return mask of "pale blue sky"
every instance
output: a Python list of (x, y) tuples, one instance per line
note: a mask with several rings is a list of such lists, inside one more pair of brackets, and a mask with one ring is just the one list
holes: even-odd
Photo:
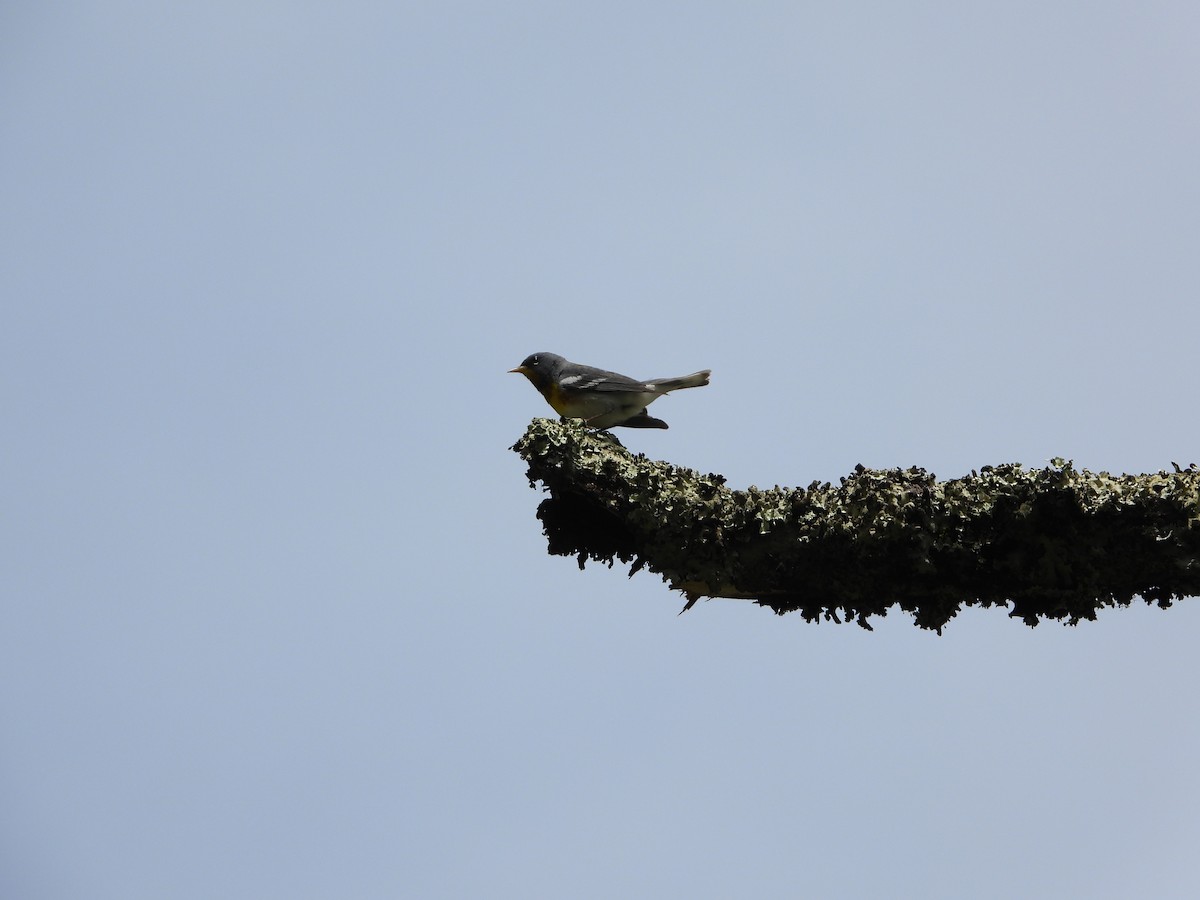
[(1069, 457), (1087, 468), (1139, 472), (1200, 460), (1195, 394), (1200, 307), (1200, 8), (1193, 3), (1008, 3), (8, 3), (0, 15), (0, 460), (0, 589), (0, 896), (16, 898), (773, 897), (1196, 897), (1200, 817), (1199, 604), (1107, 611), (1097, 623), (1028, 629), (999, 611), (967, 610), (938, 639), (894, 612), (870, 633), (716, 600), (677, 618), (683, 600), (654, 579), (548, 557), (513, 442), (547, 406), (510, 368), (539, 349), (648, 378), (712, 368), (712, 385), (656, 404), (670, 431), (621, 433), (631, 449), (729, 477), (735, 487), (833, 480), (855, 466), (921, 465), (947, 478), (990, 463)]

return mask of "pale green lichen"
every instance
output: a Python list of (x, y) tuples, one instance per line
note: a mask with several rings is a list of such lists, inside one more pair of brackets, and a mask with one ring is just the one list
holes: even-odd
[(528, 464), (530, 482), (544, 484), (551, 496), (538, 507), (552, 553), (612, 563), (616, 560), (655, 572), (694, 601), (701, 596), (748, 598), (782, 613), (797, 610), (807, 619), (866, 621), (898, 604), (922, 626), (939, 630), (965, 605), (1006, 605), (1031, 626), (1046, 617), (1076, 623), (1106, 606), (1126, 605), (1138, 596), (1165, 607), (1177, 598), (1200, 595), (1200, 473), (1195, 466), (1147, 475), (1114, 475), (1077, 470), (1059, 458), (1041, 470), (1010, 464), (987, 466), (965, 477), (941, 482), (922, 469), (856, 470), (837, 485), (814, 483), (805, 489), (730, 490), (721, 475), (705, 474), (629, 453), (613, 436), (574, 423), (536, 419), (514, 448)]

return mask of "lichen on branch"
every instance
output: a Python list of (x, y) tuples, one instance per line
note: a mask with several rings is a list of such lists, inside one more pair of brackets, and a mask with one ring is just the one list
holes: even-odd
[(1075, 469), (1069, 461), (1055, 460), (1040, 470), (1013, 464), (986, 466), (961, 478), (941, 481), (921, 468), (873, 470), (860, 466), (836, 484), (814, 482), (806, 488), (730, 490), (721, 475), (705, 474), (628, 452), (614, 436), (571, 422), (535, 419), (513, 449), (527, 462), (530, 485), (542, 484), (550, 495), (538, 508), (551, 553), (613, 564), (615, 560), (657, 573), (688, 597), (687, 609), (700, 597), (745, 598), (782, 613), (797, 611), (807, 620), (854, 621), (870, 629), (869, 619), (899, 605), (922, 627), (939, 631), (964, 606), (1004, 606), (1032, 627), (1042, 619), (1091, 620), (1102, 607), (1130, 604), (1137, 596), (1166, 609), (1176, 599), (1200, 595), (1200, 473), (1195, 464), (1169, 472), (1118, 476)]

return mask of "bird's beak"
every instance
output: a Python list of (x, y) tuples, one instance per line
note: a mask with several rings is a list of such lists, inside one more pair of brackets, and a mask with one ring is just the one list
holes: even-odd
[(518, 366), (518, 367), (508, 370), (508, 373), (514, 373), (526, 375), (528, 378), (529, 370), (524, 366)]

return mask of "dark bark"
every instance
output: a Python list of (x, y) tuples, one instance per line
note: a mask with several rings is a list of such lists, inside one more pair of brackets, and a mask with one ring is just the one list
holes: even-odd
[(782, 613), (797, 611), (807, 620), (856, 621), (869, 629), (868, 619), (898, 604), (921, 626), (939, 631), (963, 606), (1004, 606), (1031, 626), (1043, 619), (1091, 620), (1102, 607), (1130, 604), (1137, 596), (1166, 609), (1176, 599), (1200, 595), (1200, 470), (1195, 466), (1147, 475), (1114, 475), (1078, 470), (1062, 459), (1041, 470), (1010, 464), (987, 466), (962, 478), (940, 481), (922, 469), (869, 470), (860, 466), (836, 485), (815, 483), (806, 488), (730, 490), (721, 475), (701, 473), (630, 453), (611, 434), (589, 430), (576, 423), (536, 419), (513, 449), (527, 462), (530, 484), (542, 483), (550, 495), (538, 508), (551, 553), (612, 564), (615, 560), (657, 573), (687, 596), (687, 609), (701, 597), (746, 598)]

